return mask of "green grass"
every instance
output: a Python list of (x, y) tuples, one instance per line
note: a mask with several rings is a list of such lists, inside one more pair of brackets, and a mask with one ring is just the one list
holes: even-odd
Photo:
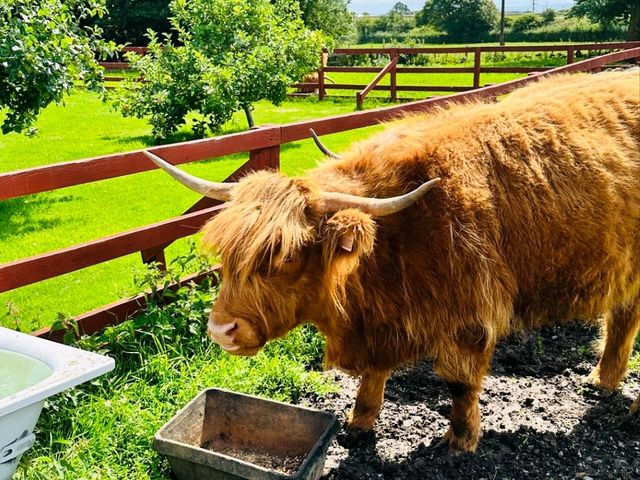
[[(303, 397), (324, 395), (336, 388), (317, 372), (321, 368), (323, 343), (312, 327), (297, 328), (285, 339), (270, 343), (261, 353), (252, 358), (232, 357), (208, 340), (205, 334), (208, 311), (216, 293), (208, 284), (195, 288), (182, 288), (178, 293), (176, 302), (165, 308), (160, 308), (152, 304), (143, 315), (91, 337), (84, 338), (77, 343), (79, 347), (109, 355), (116, 360), (116, 370), (96, 380), (47, 400), (36, 429), (37, 443), (24, 457), (14, 478), (20, 480), (88, 479), (119, 480), (169, 479), (169, 464), (152, 450), (151, 441), (156, 431), (200, 391), (209, 387), (224, 388), (296, 403)], [(148, 275), (146, 281), (156, 282), (155, 276)]]
[[(88, 241), (178, 215), (198, 200), (198, 195), (179, 185), (162, 172), (154, 171), (57, 190), (0, 202), (0, 262), (7, 262)], [(37, 122), (39, 133), (34, 137), (12, 134), (0, 137), (0, 171), (8, 171), (105, 154), (143, 148), (154, 143), (150, 135), (150, 127), (143, 120), (123, 118), (91, 93), (77, 92), (68, 99), (65, 106), (50, 106)], [(75, 315), (136, 292), (133, 278), (135, 272), (141, 270), (140, 256), (135, 254), (8, 292), (0, 294), (0, 324), (28, 331), (51, 324), (58, 312)], [(355, 101), (331, 101), (319, 102), (311, 100), (287, 101), (277, 108), (266, 102), (257, 103), (254, 117), (258, 124), (281, 123), (351, 112), (355, 109)], [(322, 155), (309, 139), (283, 146), (281, 157), (282, 170), (296, 176), (322, 159)], [(185, 166), (185, 170), (214, 180), (223, 179), (248, 158), (246, 153)], [(371, 127), (325, 137), (328, 147), (339, 150), (381, 127)], [(175, 243), (166, 251), (169, 259), (188, 251), (188, 242), (183, 240)], [(238, 115), (224, 129), (224, 133), (246, 129), (243, 115)], [(188, 138), (190, 133), (186, 130), (177, 135), (176, 140)], [(12, 316), (3, 312), (5, 304), (11, 304)]]

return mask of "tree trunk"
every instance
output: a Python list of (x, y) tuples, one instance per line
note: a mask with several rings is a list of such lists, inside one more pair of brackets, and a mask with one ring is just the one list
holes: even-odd
[(255, 126), (254, 120), (252, 114), (252, 110), (250, 105), (243, 105), (242, 107), (245, 113), (248, 124), (250, 129), (254, 128)]
[(627, 34), (627, 40), (631, 41), (634, 40), (640, 40), (640, 3), (632, 2), (630, 9), (630, 20), (628, 29)]

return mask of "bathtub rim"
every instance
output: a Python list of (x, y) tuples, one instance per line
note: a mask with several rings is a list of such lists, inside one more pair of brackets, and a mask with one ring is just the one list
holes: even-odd
[(60, 392), (97, 377), (114, 369), (115, 363), (112, 358), (15, 331), (4, 327), (0, 327), (0, 349), (21, 353), (41, 361), (50, 367), (53, 371), (51, 375), (40, 382), (4, 398), (0, 399), (0, 417), (11, 413), (31, 404), (45, 399)]

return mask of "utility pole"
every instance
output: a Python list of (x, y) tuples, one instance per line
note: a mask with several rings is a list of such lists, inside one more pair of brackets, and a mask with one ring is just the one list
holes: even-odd
[(532, 0), (532, 13), (535, 13), (535, 0)]
[(505, 0), (501, 0), (501, 8), (500, 27), (499, 40), (500, 46), (504, 46), (505, 43), (504, 40), (505, 16)]

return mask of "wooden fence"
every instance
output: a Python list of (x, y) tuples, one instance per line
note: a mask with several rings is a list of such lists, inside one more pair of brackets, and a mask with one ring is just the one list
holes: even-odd
[[(574, 63), (577, 54), (594, 51), (598, 52), (620, 50), (640, 47), (640, 42), (616, 42), (612, 43), (590, 43), (551, 45), (452, 47), (390, 48), (337, 48), (330, 53), (325, 50), (322, 54), (316, 82), (297, 83), (291, 86), (309, 92), (317, 91), (320, 99), (326, 98), (328, 90), (356, 90), (356, 102), (358, 108), (362, 108), (364, 101), (372, 90), (390, 91), (390, 101), (398, 101), (398, 92), (462, 92), (480, 88), (480, 74), (485, 73), (533, 73), (552, 69), (552, 66), (526, 67), (500, 67), (482, 66), (482, 55), (489, 53), (503, 53), (526, 52), (530, 53), (551, 52), (564, 52), (566, 56), (566, 64)], [(461, 54), (473, 56), (473, 67), (433, 67), (399, 66), (401, 55), (426, 55), (428, 54)], [(444, 73), (465, 74), (469, 76), (469, 84), (465, 86), (437, 85), (398, 85), (397, 78), (399, 74), (440, 74)], [(389, 62), (383, 67), (340, 66), (328, 66), (330, 56), (335, 59), (341, 57), (362, 56), (365, 55), (381, 55), (389, 57)], [(366, 85), (358, 84), (330, 83), (327, 79), (327, 73), (374, 73), (378, 74)], [(120, 70), (129, 68), (127, 62), (103, 62), (102, 65), (108, 70)], [(146, 47), (125, 47), (122, 52), (132, 51), (144, 55), (147, 51)], [(105, 81), (122, 81), (126, 77), (106, 75)], [(380, 81), (389, 74), (389, 85), (379, 85)]]
[[(507, 82), (460, 93), (388, 107), (282, 125), (260, 127), (254, 130), (217, 137), (155, 147), (148, 149), (174, 164), (180, 164), (249, 151), (249, 159), (226, 180), (234, 181), (253, 169), (278, 169), (281, 145), (308, 138), (312, 127), (320, 135), (341, 132), (372, 125), (395, 118), (402, 113), (428, 111), (436, 106), (482, 98), (495, 98), (551, 74), (599, 70), (602, 66), (615, 62), (640, 58), (640, 47), (593, 58)], [(0, 293), (137, 252), (141, 252), (142, 260), (164, 262), (164, 249), (175, 240), (196, 233), (205, 222), (225, 207), (218, 202), (204, 197), (181, 216), (137, 228), (67, 248), (29, 257), (0, 265)], [(8, 199), (151, 170), (157, 167), (139, 150), (9, 172), (0, 174), (0, 200)], [(145, 305), (144, 295), (138, 295), (99, 308), (75, 318), (82, 332), (93, 333), (108, 325), (118, 323), (135, 314)], [(46, 328), (33, 333), (56, 340), (61, 340), (61, 332)]]

